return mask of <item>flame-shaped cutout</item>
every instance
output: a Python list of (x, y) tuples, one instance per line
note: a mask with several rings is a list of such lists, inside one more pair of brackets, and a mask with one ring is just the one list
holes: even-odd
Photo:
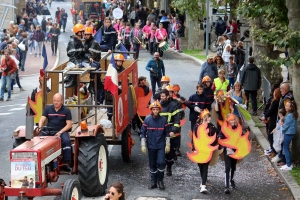
[(232, 129), (231, 125), (224, 121), (221, 128), (222, 133), (225, 135), (226, 139), (218, 139), (218, 143), (223, 146), (231, 148), (237, 150), (233, 153), (235, 154), (228, 155), (231, 157), (235, 159), (241, 159), (250, 153), (251, 149), (251, 144), (248, 138), (248, 137), (250, 133), (248, 130), (245, 135), (242, 135), (242, 127), (239, 123), (236, 129)]
[(187, 155), (189, 159), (193, 162), (198, 163), (206, 163), (210, 161), (213, 153), (218, 147), (218, 145), (214, 146), (210, 145), (215, 141), (216, 137), (216, 133), (212, 136), (208, 136), (209, 130), (208, 128), (206, 123), (200, 125), (197, 130), (197, 137), (190, 131), (190, 135), (193, 139), (193, 140), (195, 151), (192, 151), (192, 144), (188, 143), (189, 148), (190, 146), (191, 152), (187, 152)]
[[(226, 99), (223, 103), (219, 104), (220, 106), (219, 105), (220, 113), (221, 115), (223, 120), (225, 120), (228, 114), (231, 113), (230, 106), (231, 100), (230, 98), (226, 98)], [(218, 121), (220, 126), (222, 126), (223, 121)]]
[(35, 94), (35, 101), (32, 101), (29, 96), (28, 98), (28, 102), (30, 106), (31, 110), (32, 109), (34, 113), (34, 122), (37, 123), (38, 123), (42, 115), (42, 90), (41, 90)]

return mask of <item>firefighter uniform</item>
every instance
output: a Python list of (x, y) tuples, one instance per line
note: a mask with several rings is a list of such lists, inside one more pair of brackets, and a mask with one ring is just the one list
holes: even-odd
[[(111, 24), (109, 27), (104, 27), (102, 40), (100, 44), (101, 50), (101, 51), (105, 51), (107, 52), (109, 50), (113, 50), (115, 45), (117, 36), (116, 31)], [(98, 30), (101, 31), (103, 30)]]
[[(141, 135), (140, 135), (142, 143), (142, 149), (144, 145), (145, 147), (144, 141), (147, 140), (147, 144), (150, 170), (151, 182), (149, 189), (157, 188), (157, 181), (159, 185), (159, 188), (163, 190), (164, 186), (163, 182), (165, 166), (165, 152), (166, 142), (166, 138), (169, 138), (169, 133), (167, 119), (159, 115), (155, 118), (152, 113), (146, 117), (142, 126), (141, 131)], [(161, 108), (157, 102), (155, 102), (150, 105), (151, 110), (153, 104), (157, 104)]]
[[(173, 132), (174, 134), (179, 133), (180, 127), (180, 111), (178, 108), (178, 103), (175, 102), (172, 98), (168, 98), (168, 100), (161, 102), (162, 110), (160, 113), (160, 115), (165, 117), (166, 118), (169, 125), (169, 132)], [(171, 171), (172, 166), (174, 163), (175, 154), (175, 150), (174, 149), (176, 144), (176, 140), (173, 138), (177, 138), (175, 134), (170, 140), (171, 147), (170, 151), (166, 156), (167, 171), (167, 175), (170, 176), (172, 175), (172, 169)]]

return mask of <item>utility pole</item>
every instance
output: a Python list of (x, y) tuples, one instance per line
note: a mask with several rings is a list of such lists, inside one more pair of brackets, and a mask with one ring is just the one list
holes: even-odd
[(209, 10), (209, 0), (206, 0), (206, 56), (208, 56), (208, 52), (210, 41), (209, 43), (210, 25)]

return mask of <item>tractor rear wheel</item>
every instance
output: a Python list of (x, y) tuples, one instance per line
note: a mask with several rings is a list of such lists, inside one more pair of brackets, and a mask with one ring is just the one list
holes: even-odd
[(23, 138), (15, 138), (15, 142), (13, 144), (13, 149), (24, 143), (26, 140), (27, 142), (26, 138), (22, 137)]
[(122, 136), (122, 142), (121, 146), (122, 150), (121, 153), (122, 151), (122, 157), (124, 162), (128, 162), (130, 161), (131, 153), (132, 143), (131, 130), (130, 125), (123, 131)]
[(81, 190), (84, 196), (91, 197), (100, 196), (104, 194), (107, 187), (108, 175), (108, 155), (107, 144), (106, 139), (102, 133), (98, 133), (95, 137), (80, 138), (80, 143), (78, 161), (78, 175), (80, 183)]
[(82, 198), (82, 193), (80, 188), (80, 184), (78, 180), (72, 179), (68, 179), (64, 184), (64, 185), (62, 193), (62, 200), (69, 200), (74, 199), (78, 200)]

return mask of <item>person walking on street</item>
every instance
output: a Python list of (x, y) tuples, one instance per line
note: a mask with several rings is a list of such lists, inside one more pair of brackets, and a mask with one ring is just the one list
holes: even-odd
[(226, 25), (225, 21), (222, 20), (222, 17), (219, 17), (217, 23), (216, 21), (215, 31), (215, 35), (216, 33), (217, 37), (223, 35), (225, 33), (226, 29)]
[[(254, 64), (254, 57), (249, 57), (248, 62), (249, 63), (247, 67), (242, 71), (241, 84), (242, 84), (246, 95), (248, 103), (249, 101), (249, 97), (251, 94), (251, 98), (252, 108), (253, 110), (252, 115), (255, 116), (257, 115), (257, 90), (259, 90), (261, 86), (261, 72), (259, 68)], [(248, 109), (248, 104), (247, 107)]]
[(39, 57), (41, 55), (42, 49), (42, 45), (45, 39), (45, 34), (41, 29), (40, 25), (37, 25), (36, 29), (33, 36), (33, 39), (35, 43), (35, 57)]
[(165, 69), (163, 60), (159, 58), (159, 54), (160, 53), (156, 52), (154, 53), (154, 57), (149, 60), (146, 66), (146, 70), (149, 71), (150, 71), (150, 77), (151, 85), (153, 93), (153, 97), (154, 97), (156, 89), (156, 83), (158, 88), (162, 87), (161, 86), (161, 80), (162, 76), (165, 76)]
[(30, 27), (30, 31), (29, 29), (27, 38), (28, 40), (28, 45), (30, 49), (30, 54), (31, 56), (34, 48), (35, 51), (35, 46), (33, 37), (35, 30), (33, 23)]
[(51, 36), (51, 43), (52, 55), (55, 56), (57, 55), (58, 40), (59, 38), (60, 33), (61, 33), (57, 23), (53, 23), (53, 27), (50, 29), (49, 33)]
[(63, 28), (63, 32), (65, 32), (66, 25), (68, 16), (68, 14), (66, 13), (64, 8), (62, 8), (61, 11), (61, 25)]
[(207, 58), (207, 62), (204, 62), (201, 67), (200, 72), (199, 79), (198, 83), (201, 84), (202, 82), (203, 77), (208, 76), (213, 80), (216, 78), (217, 78), (218, 74), (216, 63), (213, 62), (214, 56), (212, 56), (208, 55)]
[(41, 28), (44, 33), (46, 33), (46, 29), (47, 25), (46, 16), (43, 16), (43, 18), (41, 22)]
[(155, 101), (149, 107), (152, 113), (146, 117), (141, 129), (141, 150), (143, 154), (146, 154), (148, 148), (149, 165), (150, 169), (151, 183), (149, 189), (157, 188), (157, 183), (160, 190), (164, 190), (165, 188), (163, 181), (164, 177), (165, 165), (165, 154), (168, 154), (170, 151), (170, 139), (167, 119), (159, 115), (162, 109), (160, 103)]
[(4, 53), (5, 58), (1, 61), (1, 66), (0, 68), (2, 72), (1, 85), (1, 89), (0, 102), (3, 101), (4, 101), (4, 94), (6, 87), (7, 89), (8, 97), (7, 97), (6, 101), (11, 101), (11, 80), (12, 82), (11, 75), (18, 70), (16, 63), (13, 58), (10, 57), (10, 52), (7, 50), (5, 50)]
[(25, 69), (25, 65), (28, 49), (28, 44), (27, 33), (25, 32), (24, 31), (21, 35), (20, 44), (24, 44), (25, 48), (26, 49), (19, 49), (20, 61), (20, 67), (21, 71), (23, 71), (24, 73)]
[(143, 33), (141, 29), (140, 30), (140, 25), (139, 23), (135, 23), (135, 27), (133, 28), (132, 29), (130, 35), (130, 40), (133, 47), (133, 51), (136, 52), (136, 58), (134, 59), (138, 59), (139, 58), (139, 54), (140, 46), (142, 41)]
[(57, 7), (57, 11), (55, 13), (55, 20), (58, 25), (59, 28), (62, 28), (60, 27), (61, 25), (61, 11), (59, 7)]

